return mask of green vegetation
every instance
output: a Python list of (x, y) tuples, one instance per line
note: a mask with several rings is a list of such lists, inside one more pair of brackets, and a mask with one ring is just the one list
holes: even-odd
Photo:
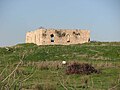
[[(92, 43), (87, 43), (80, 45), (50, 45), (38, 46), (34, 44), (20, 44), (10, 47), (1, 47), (0, 50), (0, 86), (2, 90), (6, 89), (15, 90), (22, 89), (22, 90), (26, 89), (39, 90), (87, 90), (116, 90), (120, 90), (120, 42), (90, 42)], [(76, 62), (81, 63), (88, 63), (90, 64), (101, 71), (101, 73), (100, 74), (96, 74), (94, 73), (90, 75), (78, 75), (72, 74), (74, 75), (68, 75), (65, 73), (66, 65), (62, 65), (61, 63), (64, 59), (68, 64)]]

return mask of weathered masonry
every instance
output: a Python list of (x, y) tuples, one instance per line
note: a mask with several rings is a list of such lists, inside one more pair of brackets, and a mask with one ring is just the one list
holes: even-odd
[(90, 41), (90, 32), (89, 30), (85, 30), (75, 29), (76, 30), (72, 29), (47, 29), (41, 28), (34, 31), (31, 31), (26, 33), (26, 43), (34, 43), (38, 45), (50, 45), (59, 44), (63, 45), (76, 44), (80, 44), (85, 43)]

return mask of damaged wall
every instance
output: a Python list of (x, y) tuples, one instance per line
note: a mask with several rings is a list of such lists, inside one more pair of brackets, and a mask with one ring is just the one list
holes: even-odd
[(43, 29), (38, 29), (34, 31), (28, 32), (26, 34), (26, 43), (34, 43), (38, 45), (44, 45), (59, 44), (65, 45), (74, 44), (80, 44), (84, 43), (89, 42), (90, 38), (90, 31), (88, 30), (81, 30), (77, 29), (73, 30), (69, 29), (45, 29), (41, 28)]

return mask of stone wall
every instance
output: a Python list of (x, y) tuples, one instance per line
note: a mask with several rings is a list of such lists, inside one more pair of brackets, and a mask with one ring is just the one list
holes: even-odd
[(37, 30), (29, 32), (26, 33), (26, 43), (34, 43), (38, 45), (44, 45), (59, 44), (65, 45), (74, 44), (80, 44), (84, 43), (89, 42), (90, 38), (90, 31), (88, 30), (81, 30), (77, 29), (73, 30), (65, 29), (37, 29)]

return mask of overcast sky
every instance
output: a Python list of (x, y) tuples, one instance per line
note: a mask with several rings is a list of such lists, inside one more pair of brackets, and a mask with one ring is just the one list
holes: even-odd
[(42, 26), (46, 28), (50, 28), (71, 29), (89, 29), (91, 32), (91, 40), (102, 41), (120, 41), (120, 0), (0, 0), (0, 46), (9, 46), (14, 45), (20, 43), (24, 43), (25, 41), (25, 35), (27, 31), (31, 31), (36, 29)]

